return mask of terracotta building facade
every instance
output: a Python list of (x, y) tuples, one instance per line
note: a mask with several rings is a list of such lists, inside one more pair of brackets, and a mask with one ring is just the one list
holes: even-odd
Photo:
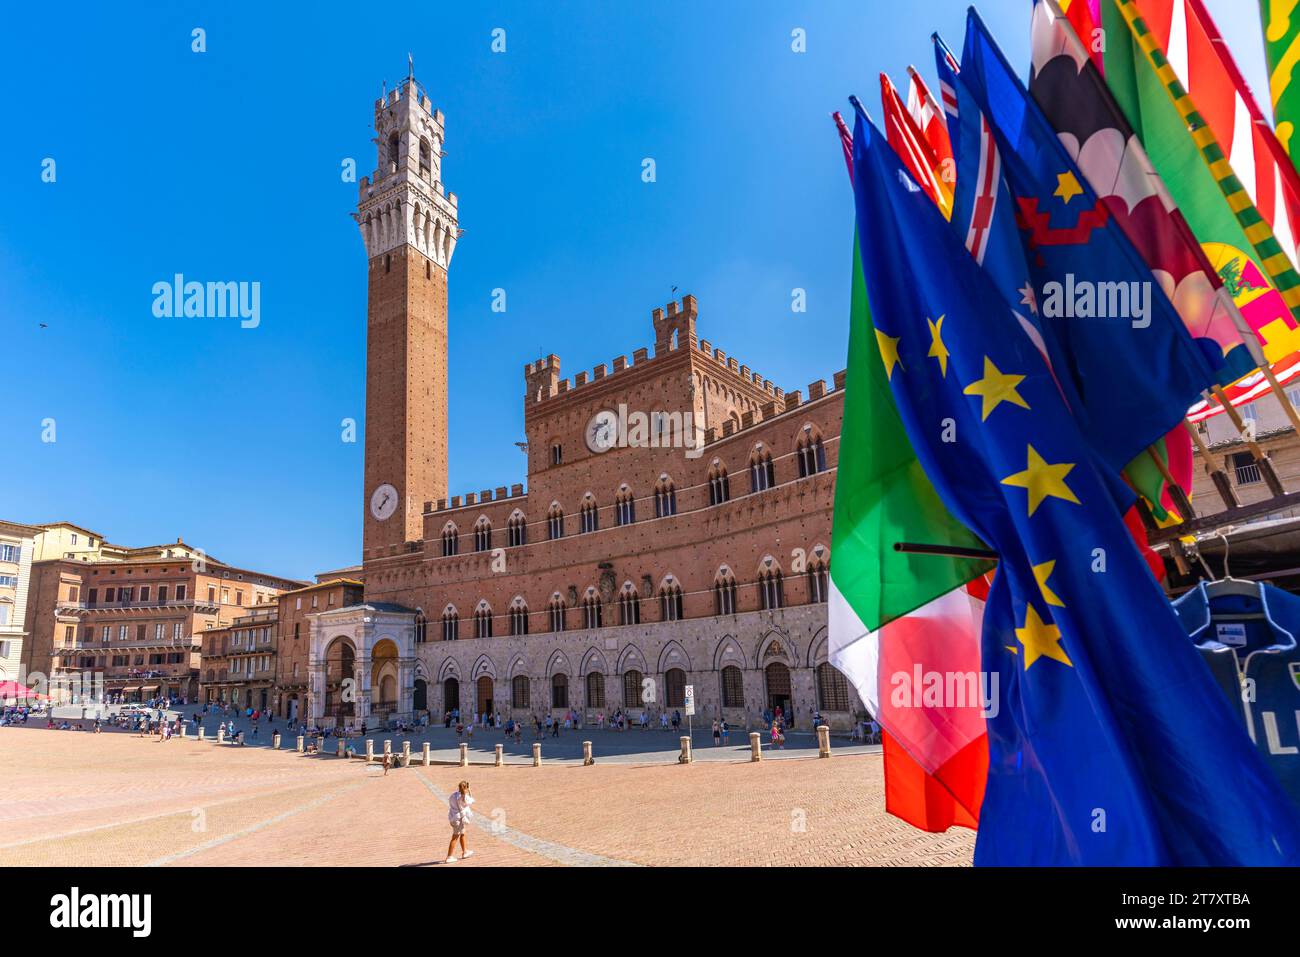
[[(826, 595), (834, 485), (842, 418), (843, 375), (788, 392), (698, 335), (699, 304), (690, 294), (651, 312), (651, 345), (565, 379), (555, 354), (525, 364), (523, 397), (528, 458), (527, 483), (447, 497), (445, 402), (446, 279), (456, 204), (441, 205), (440, 167), (411, 163), (424, 138), (441, 142), (444, 122), (412, 79), (375, 106), (380, 165), (389, 175), (362, 184), (358, 214), (367, 248), (370, 290), (363, 601), (311, 613), (307, 700), (312, 721), (356, 725), (452, 711), (514, 715), (668, 712), (684, 708), (686, 685), (693, 686), (697, 718), (723, 717), (744, 726), (777, 709), (805, 731), (818, 711), (834, 726), (846, 728), (862, 709), (844, 676), (827, 663)], [(406, 302), (394, 301), (389, 278), (401, 260)], [(375, 207), (386, 206), (389, 225), (374, 226)]]
[(74, 553), (33, 562), (27, 620), (29, 636), (23, 650), (26, 674), (44, 676), (56, 693), (130, 701), (169, 697), (193, 702), (199, 699), (201, 634), (246, 615), (253, 606), (272, 603), (282, 591), (299, 587), (304, 583), (224, 564), (179, 540), (174, 544), (87, 554)]

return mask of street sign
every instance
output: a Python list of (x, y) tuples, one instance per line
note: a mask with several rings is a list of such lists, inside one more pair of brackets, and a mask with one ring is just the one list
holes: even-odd
[(693, 685), (687, 684), (685, 687), (685, 694), (684, 707), (686, 716), (690, 717), (695, 714), (695, 702), (694, 689)]

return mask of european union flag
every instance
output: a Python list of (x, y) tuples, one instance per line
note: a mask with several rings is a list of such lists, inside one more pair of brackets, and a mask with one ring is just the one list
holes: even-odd
[[(971, 109), (982, 114), (992, 132), (1014, 210), (994, 210), (1015, 216), (1026, 254), (1019, 260), (989, 263), (990, 270), (1028, 268), (1030, 281), (1010, 299), (1023, 312), (1034, 312), (1046, 340), (1046, 351), (1081, 430), (1101, 459), (1115, 474), (1178, 424), (1202, 392), (1216, 383), (1216, 369), (1212, 367), (1146, 264), (1091, 187), (972, 9), (969, 13), (960, 73), (954, 77), (962, 116), (964, 162), (959, 156), (958, 199), (980, 189), (975, 176), (962, 183), (982, 144), (966, 132), (979, 124)], [(978, 227), (980, 211), (967, 199), (964, 225), (973, 213)]]
[(982, 657), (994, 699), (988, 726), (990, 767), (975, 854), (977, 864), (1300, 864), (1300, 821), (1228, 708), (1120, 521), (1082, 435), (1040, 353), (1021, 332), (1010, 308), (875, 128), (858, 115), (854, 139), (854, 181), (861, 255), (878, 343), (897, 408), (924, 469), (951, 513), (998, 552), (1000, 562), (985, 610)]

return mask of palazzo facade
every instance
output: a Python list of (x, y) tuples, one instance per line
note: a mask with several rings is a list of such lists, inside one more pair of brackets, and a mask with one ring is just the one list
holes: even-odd
[(844, 677), (827, 662), (827, 598), (834, 483), (842, 419), (843, 375), (787, 391), (697, 335), (698, 303), (691, 294), (651, 311), (651, 344), (565, 379), (554, 353), (527, 363), (523, 371), (528, 483), (449, 496), (447, 469), (447, 273), (458, 232), (456, 199), (440, 182), (443, 117), (412, 78), (374, 105), (380, 169), (361, 181), (358, 213), (369, 269), (363, 600), (309, 614), (307, 708), (313, 722), (358, 725), (459, 711), (521, 717), (578, 710), (591, 719), (600, 713), (684, 710), (687, 685), (693, 686), (697, 721), (720, 717), (745, 726), (776, 707), (804, 731), (818, 711), (834, 727), (848, 727), (862, 706)]

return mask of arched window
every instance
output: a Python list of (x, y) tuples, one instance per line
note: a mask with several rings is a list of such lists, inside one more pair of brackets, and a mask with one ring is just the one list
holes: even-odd
[(479, 519), (474, 528), (474, 547), (476, 552), (487, 551), (491, 549), (491, 538), (492, 528), (490, 520), (485, 516)]
[(551, 632), (562, 632), (566, 630), (566, 622), (565, 607), (563, 598), (557, 593), (552, 596), (548, 607)]
[(850, 710), (850, 699), (847, 679), (842, 673), (828, 662), (824, 662), (816, 667), (818, 695), (821, 710), (828, 711), (846, 712)]
[(681, 668), (671, 668), (664, 675), (665, 683), (666, 706), (672, 708), (680, 708), (685, 706), (685, 696), (686, 674)]
[(750, 462), (751, 492), (757, 492), (765, 490), (771, 487), (775, 484), (773, 463), (770, 454), (767, 450), (760, 447), (752, 454)]
[(400, 159), (400, 139), (398, 131), (393, 131), (388, 138), (388, 156), (387, 154), (389, 172), (396, 172)]
[(455, 525), (449, 522), (444, 528), (442, 534), (442, 554), (445, 556), (453, 556), (457, 554), (458, 550), (458, 533)]
[(641, 672), (636, 670), (629, 670), (623, 674), (623, 707), (640, 707), (644, 705), (642, 698), (642, 690), (643, 677)]
[(605, 674), (592, 671), (586, 677), (586, 708), (605, 708)]
[(427, 178), (431, 176), (431, 150), (429, 142), (426, 137), (421, 136), (419, 144), (419, 161), (421, 174)]
[(454, 641), (458, 640), (458, 623), (459, 625), (458, 613), (454, 607), (448, 606), (444, 611), (442, 618), (442, 637), (444, 641)]
[(802, 478), (824, 471), (826, 467), (824, 446), (820, 435), (809, 426), (805, 426), (796, 446), (796, 459), (798, 467), (798, 476)]
[(654, 493), (656, 518), (660, 518), (675, 515), (677, 509), (674, 483), (666, 476), (661, 476)]
[(529, 634), (529, 615), (527, 605), (521, 597), (517, 597), (512, 603), (509, 609), (509, 633), (513, 636), (520, 636)]
[(721, 673), (722, 689), (722, 708), (744, 708), (743, 674), (740, 669), (732, 664), (723, 668)]
[(525, 517), (520, 513), (516, 512), (509, 518), (507, 526), (508, 542), (508, 547), (516, 547), (526, 545), (527, 531), (527, 525)]
[(593, 497), (588, 496), (583, 501), (580, 512), (580, 533), (585, 533), (597, 531), (599, 526), (598, 519), (598, 509)]
[(427, 620), (422, 610), (417, 610), (415, 622), (415, 639), (416, 643), (424, 643), (427, 639)]
[(553, 540), (564, 537), (564, 515), (563, 510), (557, 503), (553, 503), (548, 515), (548, 526), (549, 538)]
[(729, 479), (727, 471), (721, 464), (715, 464), (710, 470), (708, 479), (709, 491), (709, 506), (714, 506), (728, 501), (730, 497)]
[(761, 607), (765, 610), (773, 610), (782, 608), (784, 599), (783, 592), (783, 577), (779, 568), (772, 567), (760, 572), (758, 581), (761, 601)]
[(559, 673), (553, 676), (551, 684), (552, 690), (552, 708), (566, 708), (569, 706), (568, 701), (568, 679), (566, 674)]
[(640, 599), (634, 587), (629, 584), (624, 587), (619, 597), (619, 611), (620, 625), (634, 625), (640, 623)]
[(592, 590), (582, 600), (583, 622), (583, 627), (587, 629), (599, 628), (603, 626), (602, 606), (598, 596)]
[(620, 526), (635, 523), (635, 501), (632, 491), (623, 485), (616, 498), (616, 524)]
[(661, 620), (666, 621), (677, 621), (683, 618), (683, 592), (678, 582), (674, 581), (666, 581), (660, 590)]
[(736, 582), (733, 574), (724, 567), (719, 573), (714, 582), (715, 612), (716, 616), (736, 614)]
[(526, 676), (519, 675), (512, 679), (512, 707), (518, 709), (528, 709), (530, 705), (530, 682)]
[(810, 603), (828, 602), (828, 570), (825, 562), (820, 559), (810, 563), (807, 571)]
[(475, 638), (492, 638), (492, 615), (490, 607), (485, 601), (481, 601), (474, 612)]

